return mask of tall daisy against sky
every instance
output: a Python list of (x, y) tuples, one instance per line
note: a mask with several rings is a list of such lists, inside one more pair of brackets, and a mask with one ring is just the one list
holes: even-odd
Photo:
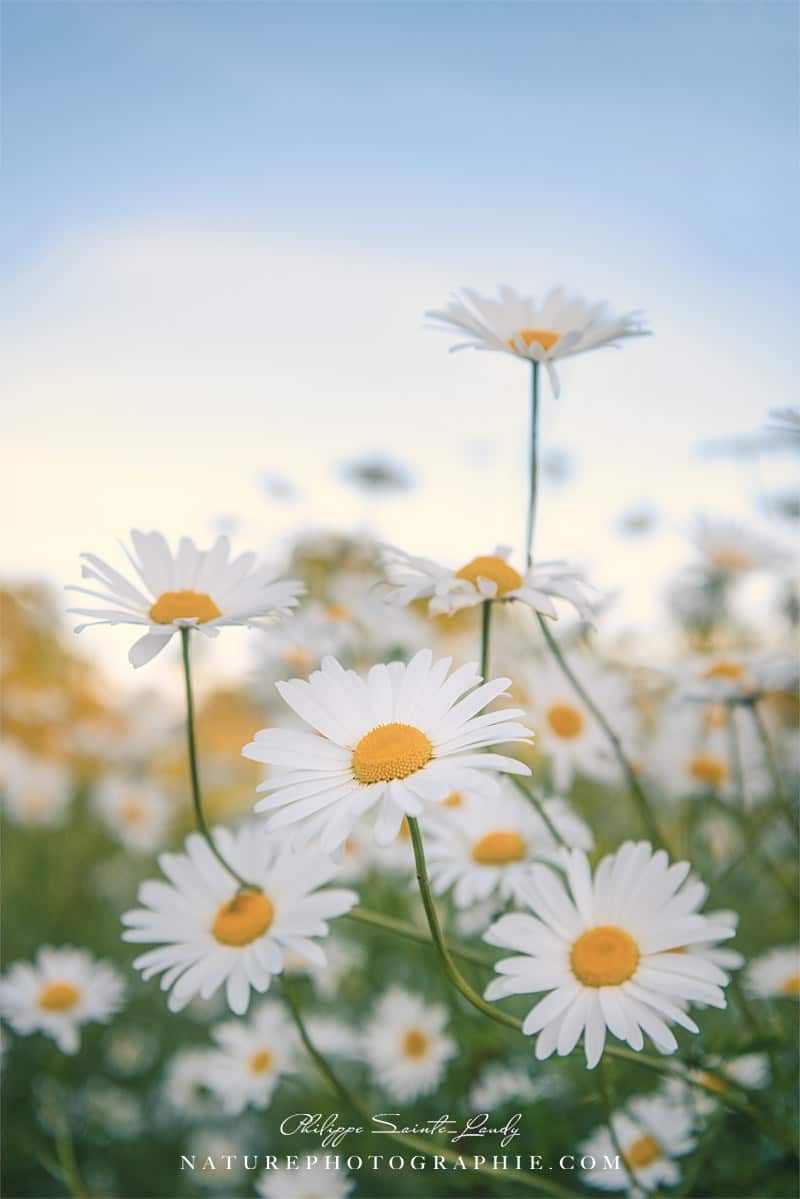
[(262, 730), (242, 751), (245, 756), (271, 766), (271, 776), (257, 788), (266, 793), (255, 810), (272, 812), (267, 827), (275, 829), (302, 822), (304, 835), (319, 838), (322, 849), (331, 852), (344, 843), (358, 818), (378, 805), (375, 833), (378, 844), (388, 844), (397, 836), (404, 816), (415, 817), (456, 789), (485, 787), (488, 771), (529, 775), (529, 768), (514, 759), (485, 750), (492, 745), (530, 742), (532, 733), (519, 721), (522, 709), (482, 710), (506, 692), (510, 679), (503, 678), (482, 682), (475, 663), (468, 663), (450, 673), (452, 659), (433, 660), (431, 650), (421, 650), (407, 663), (375, 664), (364, 679), (328, 657), (308, 681), (295, 679), (275, 685), (288, 706), (315, 731), (309, 733), (277, 728)]
[(228, 1006), (239, 1016), (248, 1008), (251, 989), (263, 994), (274, 975), (283, 972), (286, 954), (296, 951), (324, 965), (325, 954), (315, 939), (327, 936), (329, 920), (348, 911), (358, 901), (355, 891), (327, 887), (337, 871), (333, 861), (316, 851), (293, 852), (283, 839), (265, 835), (263, 830), (246, 825), (236, 832), (218, 828), (211, 833), (226, 860), (245, 881), (241, 888), (211, 851), (206, 841), (195, 833), (188, 836), (184, 854), (164, 853), (158, 861), (169, 882), (147, 880), (141, 885), (138, 896), (143, 907), (123, 914), (124, 941), (158, 945), (135, 959), (133, 966), (141, 970), (145, 979), (161, 974), (161, 989), (170, 989), (169, 1009), (180, 1012), (193, 997), (210, 998), (224, 984)]
[(444, 1005), (427, 1003), (419, 996), (399, 987), (391, 987), (378, 1002), (364, 1032), (364, 1054), (378, 1084), (397, 1102), (407, 1102), (435, 1090), (444, 1075), (447, 1065), (457, 1052), (456, 1042), (445, 1032), (448, 1016)]
[(221, 627), (232, 625), (260, 627), (293, 609), (305, 587), (297, 580), (276, 580), (271, 568), (256, 565), (256, 556), (251, 551), (232, 559), (229, 537), (221, 535), (208, 551), (200, 551), (189, 537), (182, 537), (174, 554), (161, 532), (145, 533), (135, 529), (130, 534), (133, 550), (122, 547), (138, 580), (134, 583), (94, 554), (83, 553), (82, 576), (99, 584), (101, 589), (73, 586), (68, 589), (101, 601), (102, 607), (72, 608), (72, 613), (92, 619), (76, 628), (76, 633), (92, 624), (131, 624), (147, 631), (129, 650), (129, 658), (134, 668), (146, 664), (166, 646), (173, 635), (181, 629), (196, 628), (208, 637), (217, 637)]
[(483, 936), (489, 944), (513, 950), (518, 955), (497, 962), (498, 977), (487, 986), (485, 998), (493, 1000), (517, 994), (548, 992), (529, 1012), (522, 1027), (525, 1035), (537, 1035), (536, 1059), (569, 1054), (583, 1036), (587, 1068), (594, 1068), (602, 1056), (607, 1031), (637, 1051), (643, 1048), (645, 1033), (661, 1053), (670, 1054), (678, 1048), (671, 1023), (696, 1034), (700, 1030), (685, 1010), (693, 1000), (724, 1009), (728, 975), (706, 958), (680, 951), (695, 943), (722, 940), (734, 935), (730, 925), (699, 914), (696, 908), (706, 893), (703, 883), (688, 881), (689, 862), (671, 864), (664, 850), (654, 853), (649, 843), (626, 842), (616, 853), (604, 857), (593, 874), (585, 853), (573, 850), (566, 863), (567, 884), (548, 866), (535, 866), (525, 894), (529, 912), (502, 916)]

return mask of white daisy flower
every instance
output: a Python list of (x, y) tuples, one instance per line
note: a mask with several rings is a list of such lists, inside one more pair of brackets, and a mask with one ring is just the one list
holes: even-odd
[(280, 1005), (268, 1002), (260, 1004), (248, 1021), (230, 1021), (212, 1028), (211, 1035), (219, 1048), (211, 1053), (208, 1062), (208, 1082), (220, 1100), (226, 1114), (237, 1115), (249, 1105), (262, 1110), (268, 1106), (281, 1075), (293, 1072), (296, 1047), (296, 1037), (293, 1025)]
[(102, 781), (95, 790), (93, 796), (94, 805), (111, 835), (129, 850), (142, 853), (150, 852), (161, 846), (169, 820), (169, 806), (164, 795), (159, 788), (145, 781), (120, 778), (109, 778)]
[(252, 1128), (250, 1133), (238, 1126), (231, 1128), (221, 1128), (211, 1125), (199, 1127), (193, 1130), (186, 1148), (187, 1155), (194, 1160), (195, 1165), (190, 1175), (193, 1186), (220, 1191), (226, 1198), (241, 1192), (245, 1188), (241, 1185), (245, 1177), (245, 1156), (250, 1150), (252, 1143)]
[(446, 308), (425, 313), (443, 331), (466, 336), (467, 340), (452, 347), (453, 351), (466, 348), (510, 353), (545, 365), (555, 396), (559, 394), (559, 383), (554, 364), (560, 358), (573, 356), (606, 346), (615, 346), (623, 339), (649, 334), (636, 312), (614, 317), (603, 303), (590, 304), (579, 297), (570, 297), (563, 288), (552, 289), (539, 305), (530, 297), (519, 296), (511, 287), (500, 287), (498, 299), (486, 298), (471, 289), (463, 289), (461, 295), (456, 294)]
[(272, 776), (257, 789), (268, 793), (256, 806), (256, 811), (273, 811), (267, 826), (274, 829), (301, 822), (306, 837), (321, 835), (321, 848), (331, 852), (343, 844), (360, 815), (380, 804), (374, 832), (379, 844), (389, 844), (397, 835), (404, 815), (419, 816), (426, 803), (438, 801), (455, 789), (484, 785), (486, 770), (529, 775), (529, 768), (514, 759), (484, 751), (488, 746), (531, 739), (531, 732), (518, 722), (520, 708), (477, 714), (505, 691), (510, 681), (504, 677), (482, 684), (475, 662), (466, 664), (448, 676), (452, 659), (433, 660), (430, 650), (422, 650), (407, 665), (397, 662), (373, 666), (364, 680), (329, 657), (307, 682), (295, 679), (275, 685), (290, 708), (316, 731), (308, 733), (273, 728), (260, 731), (242, 754), (274, 768)]
[(581, 572), (564, 561), (548, 561), (532, 565), (524, 576), (509, 563), (511, 547), (499, 546), (490, 554), (477, 556), (457, 570), (452, 570), (424, 557), (412, 556), (393, 546), (385, 546), (383, 552), (386, 581), (384, 594), (387, 602), (395, 606), (403, 606), (428, 598), (430, 616), (452, 613), (488, 600), (519, 601), (543, 615), (557, 620), (558, 612), (553, 599), (565, 600), (575, 608), (581, 620), (592, 621), (593, 609), (588, 596), (588, 587)]
[(718, 704), (756, 697), (764, 692), (795, 691), (800, 683), (800, 667), (796, 658), (789, 655), (768, 655), (728, 650), (711, 654), (696, 655), (680, 665), (676, 673), (678, 694), (700, 703)]
[(125, 1077), (132, 1077), (142, 1073), (152, 1065), (158, 1055), (159, 1043), (157, 1036), (146, 1029), (127, 1026), (123, 1028), (112, 1029), (105, 1039), (104, 1050), (106, 1063), (113, 1072)]
[(307, 1154), (303, 1163), (295, 1169), (281, 1168), (265, 1170), (256, 1184), (256, 1193), (264, 1199), (344, 1199), (351, 1194), (354, 1184), (348, 1174), (341, 1170), (327, 1170), (322, 1159), (326, 1151), (322, 1148), (315, 1153)]
[[(366, 951), (361, 944), (331, 937), (326, 947), (324, 966), (317, 958), (312, 958), (306, 953), (296, 951), (286, 955), (284, 967), (287, 974), (304, 976), (310, 980), (317, 994), (324, 1000), (332, 1001), (337, 995), (340, 984), (344, 978), (363, 971), (366, 959)], [(336, 874), (337, 881), (341, 881), (341, 869)]]
[(644, 771), (668, 798), (678, 799), (712, 793), (726, 800), (735, 798), (738, 784), (733, 764), (729, 722), (734, 720), (746, 798), (756, 800), (766, 798), (770, 792), (770, 780), (762, 747), (750, 722), (737, 719), (738, 714), (721, 704), (693, 705), (671, 701), (665, 708), (654, 736), (644, 755)]
[[(305, 1025), (311, 1042), (323, 1056), (341, 1057), (356, 1060), (362, 1057), (362, 1047), (361, 1030), (353, 1028), (341, 1020), (322, 1015), (310, 1015), (305, 1018)], [(305, 1055), (300, 1061), (300, 1068), (304, 1068), (318, 1080), (317, 1066), (309, 1056)]]
[(131, 531), (133, 552), (122, 546), (142, 586), (135, 585), (94, 554), (83, 554), (82, 577), (97, 581), (103, 590), (74, 587), (68, 589), (103, 601), (103, 607), (69, 609), (73, 613), (94, 619), (76, 627), (76, 633), (92, 624), (133, 624), (148, 630), (132, 647), (128, 657), (135, 668), (147, 663), (166, 646), (171, 637), (182, 628), (196, 628), (209, 637), (217, 637), (222, 626), (233, 624), (262, 629), (268, 621), (289, 613), (305, 589), (298, 580), (275, 580), (269, 567), (256, 567), (255, 555), (249, 552), (231, 560), (229, 538), (220, 536), (209, 551), (200, 551), (191, 539), (183, 537), (174, 556), (161, 532)]
[(733, 578), (756, 572), (780, 568), (786, 565), (788, 559), (785, 551), (765, 537), (736, 521), (701, 516), (696, 519), (690, 533), (691, 540), (700, 554), (706, 568), (713, 574), (727, 578)]
[(659, 1092), (669, 1102), (687, 1107), (700, 1120), (712, 1113), (718, 1107), (718, 1102), (708, 1089), (724, 1096), (731, 1084), (738, 1084), (751, 1090), (759, 1090), (768, 1087), (770, 1079), (770, 1069), (768, 1055), (761, 1053), (752, 1053), (729, 1059), (717, 1057), (707, 1057), (707, 1070), (694, 1069), (687, 1071), (687, 1081), (673, 1077), (662, 1084)]
[[(567, 791), (577, 774), (608, 785), (619, 780), (620, 770), (607, 736), (592, 713), (555, 662), (544, 657), (533, 662), (519, 678), (528, 701), (527, 707), (537, 740), (537, 746), (548, 759), (555, 791)], [(604, 669), (586, 654), (565, 655), (569, 666), (593, 701), (605, 715), (628, 751), (638, 740), (638, 723), (630, 702), (630, 689), (625, 677)]]
[(365, 1058), (380, 1086), (396, 1101), (405, 1102), (434, 1091), (444, 1075), (447, 1063), (457, 1053), (457, 1044), (444, 1032), (448, 1018), (446, 1008), (440, 1004), (429, 1005), (422, 998), (399, 987), (391, 987), (378, 1002), (365, 1030), (364, 1039)]
[(800, 946), (789, 945), (772, 949), (754, 959), (749, 965), (746, 976), (746, 984), (750, 993), (756, 998), (780, 998), (785, 997), (800, 998)]
[(263, 830), (248, 825), (235, 832), (217, 828), (211, 833), (223, 857), (249, 885), (240, 890), (198, 833), (187, 837), (185, 854), (164, 853), (158, 863), (171, 882), (145, 881), (138, 890), (142, 908), (123, 914), (124, 941), (161, 943), (139, 957), (132, 963), (146, 979), (162, 973), (161, 989), (171, 989), (168, 1005), (171, 1011), (181, 1011), (196, 994), (206, 1000), (225, 984), (228, 1005), (237, 1015), (246, 1012), (251, 988), (262, 993), (268, 989), (272, 976), (283, 971), (286, 954), (296, 950), (324, 963), (325, 953), (311, 938), (324, 937), (328, 931), (328, 920), (349, 910), (358, 900), (356, 892), (325, 887), (336, 873), (335, 863), (317, 851), (293, 852), (287, 845), (265, 835)]
[(615, 853), (603, 858), (593, 876), (586, 855), (575, 849), (566, 860), (568, 890), (560, 876), (547, 866), (535, 865), (525, 893), (531, 914), (503, 915), (483, 936), (489, 944), (514, 950), (520, 955), (496, 962), (498, 975), (485, 990), (487, 1000), (542, 991), (550, 992), (531, 1009), (523, 1024), (524, 1035), (538, 1034), (535, 1053), (538, 1060), (571, 1053), (583, 1033), (587, 1068), (594, 1068), (602, 1055), (607, 1030), (639, 1052), (646, 1033), (661, 1053), (674, 1053), (678, 1044), (669, 1026), (674, 1023), (696, 1034), (698, 1027), (685, 1013), (684, 1005), (696, 1001), (724, 1009), (728, 974), (700, 955), (677, 952), (696, 943), (722, 940), (731, 935), (730, 926), (697, 913), (698, 896), (706, 897), (704, 885), (688, 881), (689, 862), (670, 865), (665, 851), (654, 852), (648, 842), (627, 842)]
[(13, 964), (0, 982), (0, 1016), (6, 1019), (17, 1034), (25, 1036), (38, 1031), (55, 1041), (62, 1053), (75, 1054), (79, 1047), (81, 1026), (91, 1022), (105, 1023), (123, 1005), (124, 979), (110, 963), (96, 960), (86, 951), (69, 947), (55, 948), (44, 946), (38, 949), (34, 963), (20, 962)]
[(213, 1050), (208, 1049), (185, 1049), (174, 1053), (166, 1068), (162, 1084), (162, 1097), (168, 1113), (193, 1120), (199, 1120), (216, 1117), (219, 1113), (219, 1102), (210, 1084), (210, 1062)]
[[(624, 1190), (630, 1194), (639, 1194), (662, 1186), (674, 1186), (680, 1181), (681, 1171), (675, 1160), (692, 1151), (696, 1145), (691, 1114), (658, 1096), (647, 1096), (630, 1101), (627, 1112), (613, 1113), (611, 1120), (615, 1136), (605, 1127), (599, 1128), (580, 1145), (579, 1154), (596, 1159), (596, 1167), (582, 1171), (583, 1182), (603, 1190)], [(617, 1144), (623, 1153), (623, 1161), (619, 1169), (605, 1168), (604, 1159), (615, 1160), (618, 1156)]]
[(522, 1067), (510, 1067), (497, 1063), (492, 1063), (483, 1069), (469, 1092), (469, 1107), (474, 1112), (491, 1112), (507, 1104), (519, 1102), (530, 1103), (546, 1098), (553, 1098), (560, 1092), (560, 1085), (557, 1079), (552, 1075), (539, 1074), (535, 1080)]
[[(495, 894), (503, 901), (515, 900), (520, 894), (520, 887), (529, 878), (532, 864), (539, 860), (558, 865), (562, 858), (562, 847), (531, 803), (516, 793), (498, 786), (485, 796), (468, 793), (453, 793), (438, 811), (425, 819), (426, 854), (433, 891), (440, 895), (452, 889), (456, 908), (469, 908)], [(542, 803), (547, 818), (569, 847), (589, 850), (594, 846), (591, 831), (563, 800), (551, 799)]]
[(0, 763), (2, 807), (8, 818), (15, 824), (34, 827), (58, 827), (64, 823), (72, 798), (73, 790), (68, 771), (61, 765), (32, 757), (22, 750), (4, 744)]

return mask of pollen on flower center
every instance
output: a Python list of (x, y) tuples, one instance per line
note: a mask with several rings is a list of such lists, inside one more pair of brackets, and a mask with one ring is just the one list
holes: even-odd
[(502, 596), (522, 586), (523, 580), (522, 576), (501, 557), (488, 555), (476, 557), (456, 572), (456, 577), (476, 585), (479, 578), (485, 578), (495, 583), (497, 588), (496, 596)]
[(251, 1057), (248, 1064), (250, 1072), (255, 1075), (263, 1074), (269, 1071), (272, 1065), (273, 1057), (271, 1053), (267, 1050), (260, 1050)]
[(414, 1059), (418, 1059), (424, 1056), (427, 1051), (428, 1045), (428, 1038), (420, 1029), (413, 1028), (406, 1031), (403, 1041), (403, 1051), (405, 1056)]
[(583, 717), (579, 711), (570, 705), (564, 704), (557, 704), (550, 708), (547, 713), (548, 722), (553, 732), (558, 736), (565, 739), (573, 739), (581, 733), (584, 725)]
[(137, 800), (133, 799), (124, 804), (121, 813), (123, 819), (128, 825), (139, 826), (145, 822), (147, 813), (143, 804)]
[(405, 778), (423, 768), (430, 760), (433, 754), (433, 747), (428, 737), (418, 728), (404, 723), (391, 722), (372, 729), (360, 739), (352, 753), (352, 766), (355, 776), (360, 783), (371, 784)]
[(463, 794), (459, 791), (452, 791), (442, 802), (444, 807), (451, 808), (459, 808), (463, 806), (464, 802)]
[(552, 330), (523, 328), (517, 331), (508, 341), (510, 348), (516, 350), (515, 338), (519, 338), (527, 350), (536, 342), (543, 350), (548, 351), (559, 341), (561, 334)]
[(270, 900), (260, 891), (247, 890), (239, 893), (220, 907), (215, 916), (211, 931), (215, 939), (222, 944), (237, 947), (247, 945), (261, 936), (270, 928), (274, 917), (274, 907)]
[(722, 660), (715, 663), (706, 670), (703, 677), (706, 679), (724, 679), (737, 680), (742, 678), (744, 674), (744, 667), (740, 664), (732, 660)]
[(624, 1154), (624, 1158), (627, 1165), (634, 1169), (644, 1168), (656, 1161), (662, 1156), (662, 1151), (656, 1139), (650, 1135), (643, 1135), (632, 1143)]
[(689, 773), (697, 780), (711, 787), (718, 786), (728, 778), (728, 770), (724, 762), (714, 754), (699, 754), (692, 758), (689, 764)]
[(499, 830), (488, 833), (475, 843), (472, 849), (472, 858), (478, 865), (493, 866), (504, 866), (523, 859), (526, 854), (526, 844), (522, 837), (514, 831)]
[(39, 995), (39, 1006), (46, 1011), (55, 1012), (67, 1011), (76, 1005), (80, 997), (80, 992), (72, 983), (60, 981), (54, 981), (45, 985)]
[(222, 616), (221, 611), (209, 595), (188, 590), (162, 593), (150, 609), (149, 616), (154, 623), (169, 624), (178, 619), (195, 619), (200, 624), (208, 622)]
[(638, 966), (640, 955), (636, 942), (627, 932), (615, 926), (608, 925), (596, 927), (585, 932), (573, 944), (570, 955), (572, 970), (578, 980), (586, 986), (593, 987), (616, 986), (631, 978)]
[(781, 989), (784, 994), (789, 995), (800, 995), (800, 974), (791, 976), (785, 980)]

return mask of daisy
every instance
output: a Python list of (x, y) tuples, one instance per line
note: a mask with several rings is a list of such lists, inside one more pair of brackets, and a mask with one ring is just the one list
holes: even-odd
[(73, 791), (67, 770), (61, 765), (32, 757), (23, 751), (3, 746), (0, 764), (2, 801), (3, 810), (9, 819), (19, 825), (37, 827), (58, 827), (65, 822)]
[[(437, 895), (452, 889), (456, 908), (469, 908), (496, 893), (502, 902), (516, 899), (530, 874), (532, 863), (545, 860), (557, 865), (561, 862), (562, 848), (532, 804), (517, 793), (497, 787), (485, 796), (458, 792), (425, 822), (426, 854), (432, 886)], [(554, 828), (570, 848), (591, 849), (594, 843), (591, 831), (561, 799), (544, 801), (544, 812)]]
[(225, 984), (228, 1005), (237, 1015), (246, 1012), (252, 988), (262, 993), (268, 989), (272, 976), (283, 971), (286, 953), (298, 951), (321, 963), (326, 959), (323, 950), (311, 939), (328, 934), (328, 920), (349, 910), (358, 900), (356, 892), (325, 887), (337, 871), (334, 862), (316, 851), (293, 852), (286, 844), (264, 835), (264, 830), (246, 826), (234, 833), (224, 828), (211, 833), (223, 857), (249, 885), (240, 890), (198, 833), (187, 837), (185, 854), (162, 853), (158, 863), (171, 882), (145, 881), (138, 892), (142, 908), (123, 914), (124, 941), (158, 943), (158, 947), (139, 956), (133, 963), (146, 979), (162, 973), (161, 989), (171, 989), (168, 1005), (173, 1012), (181, 1011), (196, 994), (206, 1000)]
[(668, 1102), (685, 1106), (697, 1117), (702, 1119), (712, 1113), (718, 1105), (709, 1089), (723, 1096), (733, 1082), (754, 1091), (764, 1089), (769, 1085), (770, 1077), (769, 1059), (765, 1053), (751, 1053), (727, 1060), (717, 1057), (706, 1058), (707, 1070), (694, 1069), (687, 1071), (687, 1082), (679, 1078), (671, 1078), (663, 1083), (660, 1092)]
[(514, 759), (483, 751), (490, 745), (531, 739), (530, 731), (518, 722), (520, 708), (477, 714), (506, 690), (510, 680), (502, 678), (481, 684), (476, 663), (467, 663), (448, 676), (452, 659), (433, 660), (430, 650), (422, 650), (407, 665), (397, 662), (372, 666), (365, 680), (328, 657), (307, 682), (297, 679), (275, 685), (288, 706), (315, 731), (310, 733), (276, 729), (262, 730), (242, 752), (247, 757), (274, 767), (272, 776), (257, 789), (270, 793), (257, 804), (255, 811), (273, 811), (267, 826), (274, 829), (300, 822), (307, 837), (321, 834), (322, 849), (332, 851), (344, 843), (359, 816), (380, 804), (374, 832), (379, 844), (389, 844), (397, 835), (404, 815), (419, 816), (426, 802), (435, 802), (456, 789), (485, 785), (485, 770), (529, 774), (529, 768)]
[(534, 1082), (525, 1069), (505, 1066), (499, 1063), (492, 1063), (483, 1069), (469, 1093), (469, 1105), (472, 1112), (491, 1112), (507, 1104), (521, 1101), (527, 1104), (546, 1098), (554, 1098), (559, 1092), (559, 1081), (553, 1076), (539, 1075)]
[[(611, 1118), (614, 1137), (606, 1126), (598, 1129), (578, 1148), (581, 1155), (595, 1159), (596, 1165), (583, 1171), (583, 1180), (590, 1185), (605, 1190), (624, 1190), (632, 1194), (642, 1194), (636, 1183), (648, 1191), (662, 1186), (675, 1186), (680, 1180), (680, 1170), (675, 1160), (692, 1151), (697, 1141), (692, 1130), (693, 1121), (690, 1113), (657, 1096), (635, 1098), (629, 1105), (627, 1112), (614, 1113)], [(605, 1159), (615, 1160), (618, 1156), (617, 1144), (622, 1151), (624, 1164), (618, 1169), (606, 1167)], [(631, 1180), (635, 1187), (629, 1191)]]
[(800, 681), (800, 669), (796, 658), (789, 655), (767, 655), (728, 650), (711, 654), (697, 655), (682, 664), (677, 672), (678, 693), (696, 702), (714, 704), (754, 699), (765, 692), (795, 691)]
[(800, 946), (789, 946), (772, 948), (751, 962), (747, 971), (746, 982), (749, 991), (755, 998), (778, 998), (785, 997), (800, 998)]
[(17, 1034), (28, 1035), (38, 1031), (55, 1041), (61, 1052), (72, 1055), (79, 1049), (81, 1026), (91, 1022), (106, 1023), (122, 1006), (124, 979), (109, 962), (95, 960), (87, 951), (70, 947), (55, 948), (44, 946), (38, 949), (34, 963), (20, 962), (13, 964), (4, 978), (0, 979), (0, 1015), (8, 1021)]
[(225, 1114), (236, 1115), (249, 1105), (262, 1110), (266, 1108), (281, 1076), (293, 1071), (296, 1039), (293, 1026), (280, 1005), (267, 1002), (260, 1005), (248, 1021), (230, 1021), (211, 1029), (211, 1035), (219, 1048), (211, 1053), (208, 1064), (208, 1082), (220, 1100)]
[(698, 516), (690, 533), (690, 539), (700, 554), (704, 564), (712, 574), (730, 579), (751, 573), (782, 567), (787, 563), (787, 554), (771, 541), (736, 521)]
[(304, 1166), (293, 1169), (285, 1168), (269, 1169), (264, 1172), (256, 1185), (257, 1194), (266, 1199), (344, 1199), (351, 1194), (354, 1183), (345, 1171), (326, 1169), (322, 1161), (317, 1159), (317, 1154), (306, 1155)]
[(212, 1051), (208, 1049), (187, 1049), (176, 1052), (167, 1065), (162, 1085), (163, 1100), (169, 1114), (194, 1120), (210, 1118), (219, 1115), (219, 1104), (210, 1084), (210, 1066)]
[(730, 723), (734, 721), (746, 795), (751, 800), (766, 798), (771, 789), (762, 747), (750, 722), (738, 720), (735, 712), (720, 704), (692, 705), (669, 702), (662, 715), (658, 729), (644, 756), (644, 771), (668, 798), (679, 799), (689, 796), (714, 794), (728, 801), (737, 796), (738, 784), (733, 764)]
[(378, 1083), (396, 1101), (405, 1102), (434, 1091), (444, 1075), (447, 1063), (457, 1052), (456, 1042), (444, 1032), (447, 1021), (447, 1009), (441, 1004), (429, 1005), (419, 997), (399, 987), (391, 987), (378, 1002), (364, 1033), (364, 1055)]
[(245, 1179), (245, 1158), (253, 1141), (247, 1130), (239, 1127), (223, 1128), (211, 1125), (199, 1127), (193, 1130), (186, 1149), (187, 1156), (195, 1163), (190, 1175), (193, 1186), (218, 1190), (226, 1197), (239, 1194), (246, 1188), (239, 1185)]
[(559, 876), (547, 866), (535, 865), (525, 895), (531, 914), (506, 914), (483, 935), (489, 944), (514, 950), (519, 956), (503, 959), (494, 966), (499, 975), (486, 989), (486, 999), (543, 991), (550, 992), (531, 1009), (523, 1024), (524, 1035), (538, 1034), (536, 1059), (571, 1053), (583, 1033), (587, 1068), (594, 1069), (602, 1054), (607, 1030), (637, 1051), (642, 1050), (645, 1032), (661, 1053), (674, 1053), (678, 1045), (669, 1025), (675, 1023), (695, 1034), (699, 1029), (683, 1010), (693, 1000), (724, 1009), (727, 974), (700, 955), (678, 952), (695, 943), (722, 940), (732, 935), (730, 926), (697, 913), (698, 896), (706, 897), (703, 884), (688, 882), (689, 862), (669, 864), (665, 851), (654, 852), (648, 842), (627, 842), (616, 852), (602, 859), (593, 878), (586, 854), (576, 849), (566, 859), (568, 890)]
[[(333, 1001), (344, 978), (360, 974), (365, 967), (366, 953), (364, 947), (360, 944), (331, 937), (326, 947), (325, 962), (323, 966), (317, 957), (312, 959), (308, 954), (296, 951), (286, 956), (284, 967), (287, 974), (304, 976), (310, 980), (316, 992), (323, 1000)], [(341, 871), (337, 870), (337, 881), (341, 881)]]
[(162, 533), (131, 530), (132, 552), (123, 547), (140, 585), (135, 585), (94, 554), (83, 554), (82, 576), (98, 582), (103, 591), (72, 586), (68, 589), (103, 601), (103, 607), (70, 609), (74, 614), (95, 618), (75, 628), (77, 633), (91, 624), (132, 624), (148, 630), (129, 650), (129, 661), (138, 668), (156, 656), (180, 628), (196, 628), (209, 637), (217, 637), (221, 626), (234, 625), (263, 628), (268, 621), (287, 614), (296, 604), (305, 587), (296, 580), (275, 581), (269, 568), (255, 566), (255, 555), (249, 552), (231, 560), (229, 538), (220, 536), (209, 551), (199, 551), (190, 538), (182, 538), (174, 555)]
[(165, 797), (157, 787), (149, 783), (118, 778), (108, 778), (98, 786), (93, 795), (94, 805), (110, 833), (128, 849), (134, 852), (146, 853), (154, 850), (161, 845), (169, 819), (169, 808)]
[(621, 339), (648, 334), (636, 313), (628, 313), (618, 317), (611, 314), (604, 303), (590, 304), (578, 297), (569, 297), (563, 288), (552, 289), (538, 305), (532, 298), (520, 296), (511, 287), (500, 287), (498, 300), (487, 298), (470, 289), (463, 289), (460, 297), (457, 293), (446, 308), (425, 313), (443, 331), (467, 336), (467, 340), (452, 347), (456, 350), (467, 348), (508, 353), (545, 365), (555, 396), (559, 395), (559, 383), (554, 364), (557, 359), (575, 355), (606, 346), (616, 346)]
[(426, 558), (412, 556), (395, 547), (387, 546), (384, 550), (384, 564), (386, 572), (386, 601), (396, 606), (404, 606), (422, 599), (429, 599), (428, 609), (431, 616), (453, 613), (488, 600), (520, 601), (535, 611), (556, 620), (559, 616), (553, 599), (563, 599), (573, 605), (582, 621), (591, 621), (593, 610), (586, 593), (587, 586), (580, 571), (563, 561), (542, 562), (531, 566), (524, 576), (509, 563), (511, 548), (503, 546), (496, 547), (492, 554), (479, 555), (455, 571)]

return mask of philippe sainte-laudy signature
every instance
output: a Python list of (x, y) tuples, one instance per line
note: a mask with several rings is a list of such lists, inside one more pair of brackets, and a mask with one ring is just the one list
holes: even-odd
[(441, 1136), (453, 1145), (473, 1138), (498, 1137), (500, 1147), (505, 1148), (520, 1134), (521, 1113), (514, 1114), (501, 1125), (493, 1124), (489, 1113), (476, 1113), (463, 1122), (445, 1114), (420, 1123), (406, 1123), (399, 1112), (382, 1112), (371, 1115), (369, 1126), (340, 1123), (339, 1113), (319, 1113), (299, 1112), (285, 1117), (280, 1126), (281, 1135), (310, 1134), (319, 1139), (322, 1148), (335, 1148), (342, 1144), (348, 1136), (369, 1133), (376, 1135), (402, 1134), (409, 1135)]

